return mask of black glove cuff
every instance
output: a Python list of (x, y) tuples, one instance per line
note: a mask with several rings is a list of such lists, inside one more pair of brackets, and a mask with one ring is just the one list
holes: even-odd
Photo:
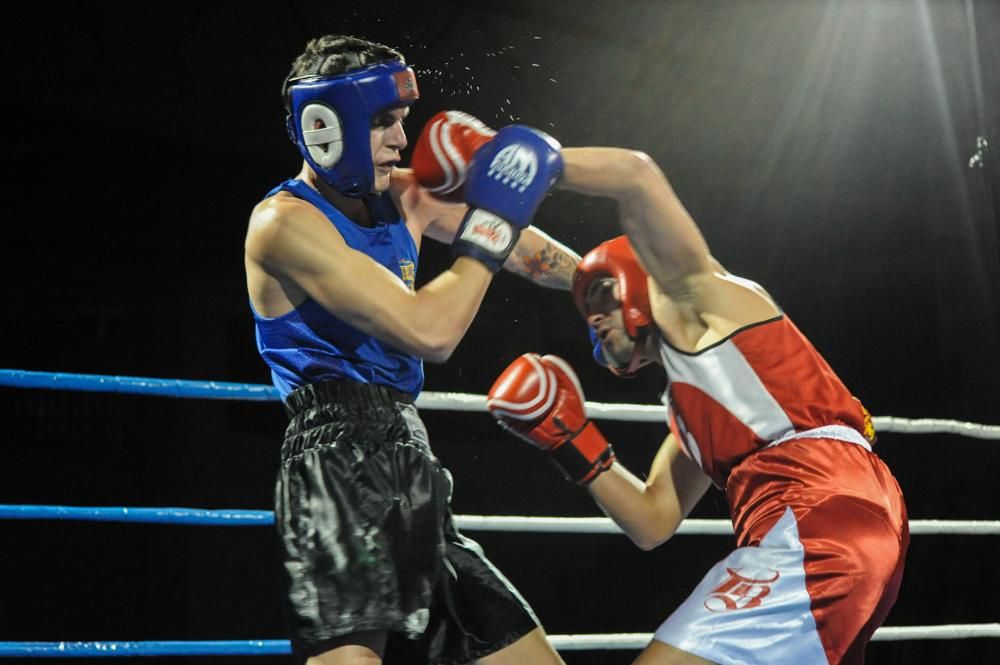
[(590, 460), (569, 441), (549, 451), (548, 457), (567, 479), (579, 485), (585, 486), (589, 484), (599, 475), (610, 468), (616, 457), (610, 442), (606, 448), (595, 460)]

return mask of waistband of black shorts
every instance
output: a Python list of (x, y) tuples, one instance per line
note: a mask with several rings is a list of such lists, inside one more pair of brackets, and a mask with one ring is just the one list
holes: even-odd
[(307, 384), (291, 392), (284, 400), (285, 409), (290, 419), (308, 409), (327, 403), (336, 403), (350, 406), (369, 407), (392, 406), (398, 403), (412, 404), (416, 398), (412, 395), (387, 386), (346, 381), (328, 381), (320, 383)]

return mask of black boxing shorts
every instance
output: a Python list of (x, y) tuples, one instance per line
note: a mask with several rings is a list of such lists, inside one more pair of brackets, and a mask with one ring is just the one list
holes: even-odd
[(286, 604), (294, 652), (303, 659), (352, 642), (349, 635), (364, 631), (387, 631), (385, 661), (447, 665), (470, 662), (499, 650), (539, 625), (529, 605), (484, 555), (479, 545), (455, 530), (450, 507), (451, 477), (430, 450), (426, 430), (409, 396), (386, 387), (348, 382), (328, 382), (304, 386), (287, 395), (285, 405), (290, 418), (281, 452), (281, 465), (275, 489), (275, 513), (283, 561)]

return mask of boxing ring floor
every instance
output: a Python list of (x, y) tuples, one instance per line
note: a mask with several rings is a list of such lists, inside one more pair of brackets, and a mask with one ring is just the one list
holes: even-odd
[[(176, 639), (129, 641), (103, 635), (88, 640), (68, 639), (52, 634), (50, 641), (0, 641), (0, 658), (72, 658), (154, 656), (277, 656), (291, 652), (285, 639), (206, 639), (196, 640)], [(265, 527), (273, 524), (273, 513), (263, 510), (211, 509), (188, 507), (77, 506), (41, 504), (0, 504), (0, 519), (89, 523), (111, 522), (149, 525), (165, 529), (176, 527)], [(277, 392), (270, 386), (222, 382), (5, 370), (0, 370), (0, 386), (18, 389), (39, 389), (132, 394), (173, 398), (278, 401)], [(468, 532), (520, 534), (526, 540), (545, 534), (578, 534), (588, 537), (622, 533), (608, 518), (504, 515), (457, 515), (458, 527)], [(923, 640), (1000, 639), (1000, 624), (986, 618), (980, 623), (903, 625), (887, 625), (879, 629), (873, 641), (918, 641)], [(995, 561), (1000, 533), (1000, 520), (958, 520), (912, 519), (910, 525), (913, 537), (937, 536), (968, 539), (971, 552), (980, 547)], [(883, 416), (874, 418), (877, 431), (910, 434), (945, 433), (982, 440), (982, 445), (995, 445), (1000, 438), (1000, 426), (938, 419), (916, 420)], [(652, 636), (647, 632), (549, 634), (552, 642), (559, 651), (639, 650), (645, 646)], [(663, 423), (664, 415), (661, 405), (587, 403), (588, 415), (596, 420)], [(424, 392), (416, 403), (424, 411), (485, 412), (485, 396), (456, 393)], [(733, 533), (728, 520), (686, 519), (677, 534), (685, 536), (719, 536)], [(674, 583), (689, 590), (698, 580), (678, 578)], [(907, 575), (921, 575), (921, 571), (908, 568)], [(532, 589), (521, 588), (531, 601)], [(683, 547), (683, 542), (673, 541), (670, 547)], [(8, 598), (5, 604), (12, 608), (17, 602)], [(67, 565), (72, 567), (72, 556), (67, 556)], [(664, 608), (663, 617), (673, 608)], [(1000, 642), (993, 643), (1000, 652)]]

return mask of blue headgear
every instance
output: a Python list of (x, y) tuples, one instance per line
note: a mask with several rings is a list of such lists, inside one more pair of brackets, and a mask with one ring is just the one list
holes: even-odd
[[(370, 133), (374, 116), (388, 109), (410, 105), (419, 98), (414, 72), (401, 61), (389, 60), (333, 77), (307, 76), (289, 80), (288, 99), (289, 113), (286, 122), (289, 134), (306, 161), (324, 181), (346, 196), (363, 197), (371, 193), (374, 183), (374, 166), (371, 154)], [(317, 120), (322, 123), (322, 128), (316, 129)]]

